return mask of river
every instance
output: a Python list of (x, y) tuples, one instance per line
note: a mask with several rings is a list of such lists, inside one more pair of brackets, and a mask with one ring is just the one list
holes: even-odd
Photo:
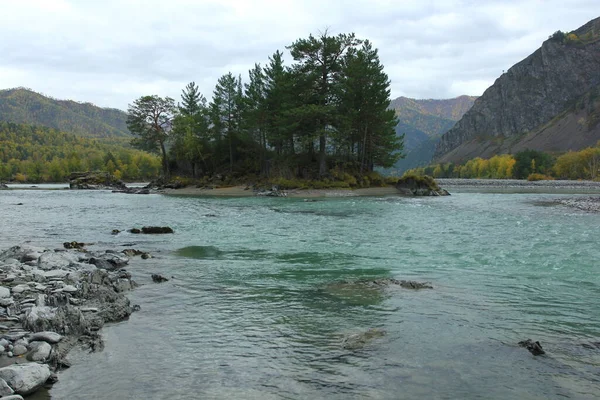
[[(129, 246), (152, 253), (152, 260), (133, 259), (128, 269), (141, 286), (128, 296), (142, 308), (128, 320), (104, 327), (105, 350), (97, 353), (71, 352), (72, 368), (62, 372), (50, 393), (51, 399), (321, 399), (512, 399), (594, 399), (600, 394), (600, 348), (585, 346), (600, 341), (600, 216), (544, 203), (564, 194), (459, 192), (447, 198), (341, 198), (310, 202), (289, 198), (205, 198), (39, 189), (0, 191), (0, 249), (26, 242), (53, 248), (68, 240), (92, 243), (91, 249), (123, 249)], [(431, 282), (434, 290), (362, 290), (334, 283), (369, 278), (397, 278)], [(124, 230), (145, 225), (172, 226), (174, 235), (142, 236), (124, 232), (112, 236), (112, 229)], [(352, 349), (342, 347), (344, 337), (374, 328), (386, 333)], [(516, 343), (527, 338), (540, 341), (548, 355), (535, 357)], [(167, 283), (153, 284), (149, 274), (158, 272), (170, 278)]]

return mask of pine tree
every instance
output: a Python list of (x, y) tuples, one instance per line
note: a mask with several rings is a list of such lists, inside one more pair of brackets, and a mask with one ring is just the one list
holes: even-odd
[(310, 91), (306, 97), (306, 104), (313, 106), (304, 108), (306, 112), (311, 112), (315, 121), (315, 133), (319, 143), (319, 176), (324, 177), (327, 172), (327, 136), (336, 123), (336, 107), (335, 87), (339, 82), (339, 78), (342, 67), (342, 61), (345, 54), (348, 50), (359, 45), (361, 41), (355, 38), (355, 34), (340, 34), (336, 36), (329, 36), (327, 30), (318, 37), (311, 35), (306, 39), (299, 39), (288, 47), (293, 58), (298, 63), (295, 67), (299, 77), (304, 80)]
[(162, 98), (158, 96), (154, 95), (152, 96), (143, 96), (136, 100), (128, 106), (127, 126), (131, 133), (139, 137), (131, 143), (141, 148), (153, 150), (159, 149), (162, 157), (163, 173), (165, 177), (169, 177), (170, 174), (166, 148), (166, 144), (170, 136), (171, 130), (171, 126), (176, 110), (175, 104), (173, 99), (169, 97)]

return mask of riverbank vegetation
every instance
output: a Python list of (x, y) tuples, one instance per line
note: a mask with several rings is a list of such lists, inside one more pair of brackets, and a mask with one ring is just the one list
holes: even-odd
[(596, 146), (587, 148), (577, 152), (573, 151), (558, 156), (534, 150), (527, 150), (511, 155), (506, 154), (493, 157), (489, 159), (475, 158), (463, 164), (437, 164), (410, 170), (405, 174), (418, 175), (430, 175), (436, 178), (441, 178), (518, 179), (540, 180), (545, 179), (564, 179), (575, 180), (579, 179), (596, 180), (600, 179), (600, 141)]
[(127, 126), (136, 137), (133, 144), (143, 149), (156, 151), (161, 157), (164, 176), (178, 175), (197, 180), (218, 180), (232, 182), (249, 176), (283, 185), (318, 181), (325, 185), (361, 186), (372, 183), (375, 167), (391, 167), (401, 156), (403, 138), (394, 132), (397, 121), (393, 110), (388, 109), (390, 102), (390, 82), (379, 59), (378, 52), (369, 41), (356, 38), (354, 34), (340, 34), (336, 36), (325, 33), (298, 40), (287, 47), (294, 61), (291, 65), (285, 65), (283, 52), (275, 51), (265, 67), (257, 63), (250, 71), (246, 81), (230, 72), (219, 78), (209, 103), (193, 81), (185, 87), (178, 105), (172, 97), (141, 96), (129, 105)]
[(38, 183), (45, 182), (66, 182), (70, 173), (79, 171), (98, 170), (109, 172), (119, 179), (130, 181), (153, 179), (159, 175), (160, 169), (160, 160), (155, 156), (145, 152), (126, 147), (122, 144), (109, 144), (95, 139), (79, 137), (75, 135), (61, 132), (50, 128), (29, 125), (0, 122), (0, 181), (8, 181)]

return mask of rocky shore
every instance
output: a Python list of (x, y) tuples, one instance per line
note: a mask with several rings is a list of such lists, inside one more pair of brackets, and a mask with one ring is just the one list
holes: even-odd
[(447, 187), (453, 187), (476, 188), (478, 187), (491, 188), (542, 189), (559, 189), (583, 191), (596, 192), (600, 193), (600, 182), (592, 181), (558, 180), (552, 180), (532, 181), (512, 179), (461, 179), (439, 178), (435, 180), (442, 186)]
[(590, 212), (600, 213), (600, 196), (595, 197), (582, 197), (563, 199), (559, 199), (554, 202), (556, 203), (565, 206), (583, 211)]
[(63, 249), (52, 250), (27, 246), (17, 246), (0, 253), (0, 367), (0, 397), (8, 396), (17, 399), (34, 392), (43, 386), (54, 383), (58, 378), (55, 372), (70, 366), (66, 356), (70, 349), (79, 344), (93, 351), (101, 349), (103, 345), (99, 331), (106, 322), (120, 321), (126, 318), (139, 307), (131, 305), (125, 294), (137, 285), (124, 268), (130, 260), (124, 254), (109, 250), (101, 252), (89, 252), (82, 249), (67, 250)]

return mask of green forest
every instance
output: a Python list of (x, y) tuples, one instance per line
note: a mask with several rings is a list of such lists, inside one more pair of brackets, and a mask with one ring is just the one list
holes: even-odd
[(118, 178), (129, 181), (142, 180), (149, 180), (158, 176), (161, 166), (159, 158), (145, 152), (125, 147), (121, 145), (104, 143), (95, 139), (78, 137), (73, 134), (63, 133), (51, 128), (4, 122), (0, 122), (0, 181), (9, 181), (39, 183), (44, 182), (66, 182), (71, 172), (94, 170), (101, 170), (110, 172)]
[(175, 174), (195, 177), (225, 176), (229, 179), (256, 177), (275, 179), (335, 180), (344, 178), (349, 181), (373, 173), (374, 167), (391, 167), (401, 156), (403, 138), (395, 133), (396, 119), (394, 110), (390, 109), (390, 82), (379, 59), (378, 52), (368, 40), (360, 40), (353, 34), (330, 35), (325, 33), (298, 40), (287, 47), (294, 61), (291, 65), (285, 65), (282, 52), (276, 50), (265, 67), (257, 63), (249, 72), (248, 80), (244, 83), (241, 77), (228, 73), (219, 78), (209, 103), (193, 81), (183, 89), (180, 103), (169, 97), (143, 96), (129, 105), (127, 124), (130, 131), (137, 136), (133, 143), (139, 148), (157, 152), (162, 160), (163, 175), (168, 176)]

